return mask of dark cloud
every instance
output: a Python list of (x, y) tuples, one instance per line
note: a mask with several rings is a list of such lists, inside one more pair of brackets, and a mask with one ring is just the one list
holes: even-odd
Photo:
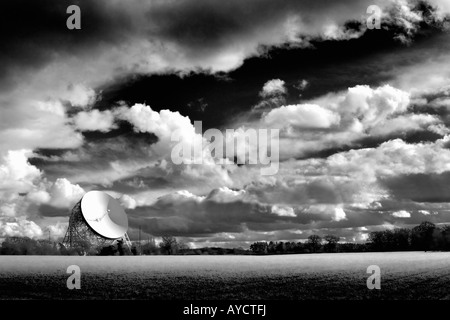
[[(72, 56), (81, 56), (87, 51), (93, 51), (98, 46), (107, 43), (119, 43), (123, 40), (122, 36), (130, 26), (131, 17), (126, 15), (124, 11), (118, 10), (109, 10), (106, 2), (78, 0), (74, 1), (65, 0), (59, 1), (44, 0), (39, 2), (22, 0), (14, 1), (7, 1), (1, 2), (0, 7), (2, 14), (0, 21), (0, 37), (2, 41), (2, 49), (0, 53), (0, 88), (8, 88), (21, 82), (20, 73), (29, 68), (37, 70), (46, 64), (63, 55)], [(73, 31), (66, 28), (66, 21), (69, 16), (66, 11), (70, 5), (77, 5), (81, 8), (82, 20), (82, 29)]]
[[(80, 149), (56, 150), (40, 149), (36, 150), (36, 156), (29, 159), (29, 162), (47, 173), (47, 177), (53, 180), (61, 176), (74, 177), (86, 176), (86, 174), (98, 172), (107, 172), (115, 161), (127, 161), (131, 159), (146, 161), (151, 158), (151, 146), (159, 140), (155, 135), (148, 133), (139, 133), (129, 132), (125, 133), (119, 129), (118, 133), (96, 134), (86, 134), (91, 142), (85, 143)], [(111, 184), (118, 179), (117, 184), (126, 185), (132, 178), (116, 179), (106, 179), (104, 184)], [(102, 185), (101, 181), (92, 179), (90, 187)], [(86, 179), (81, 180), (86, 183)]]
[(389, 189), (392, 196), (401, 200), (404, 199), (412, 200), (418, 202), (450, 202), (450, 172), (445, 172), (441, 174), (416, 174), (402, 175), (387, 179), (381, 179), (382, 183)]
[[(416, 7), (396, 6), (388, 11), (381, 30), (365, 31), (363, 18), (371, 1), (347, 0), (229, 1), (225, 2), (195, 1), (114, 2), (106, 1), (3, 1), (0, 10), (6, 16), (0, 20), (0, 34), (3, 46), (0, 56), (0, 103), (5, 108), (0, 126), (2, 137), (20, 128), (21, 140), (14, 141), (13, 147), (0, 148), (5, 154), (12, 148), (35, 150), (31, 154), (0, 159), (0, 168), (10, 180), (19, 180), (28, 200), (37, 202), (28, 208), (32, 215), (50, 219), (68, 216), (68, 211), (51, 205), (66, 205), (66, 198), (55, 202), (53, 193), (48, 193), (58, 180), (68, 190), (97, 189), (128, 194), (130, 224), (133, 235), (141, 226), (144, 233), (158, 236), (168, 234), (221, 242), (234, 233), (234, 241), (243, 243), (254, 240), (304, 239), (310, 234), (331, 232), (350, 240), (384, 224), (397, 226), (419, 222), (430, 207), (437, 212), (426, 217), (437, 222), (447, 219), (447, 174), (420, 174), (379, 179), (378, 183), (389, 192), (388, 200), (375, 205), (364, 197), (376, 185), (362, 186), (362, 182), (348, 176), (351, 164), (336, 175), (331, 168), (288, 168), (274, 180), (258, 181), (246, 167), (239, 168), (233, 176), (227, 170), (202, 173), (194, 167), (175, 167), (165, 163), (167, 154), (154, 156), (152, 148), (160, 141), (150, 128), (125, 122), (104, 111), (143, 102), (157, 112), (168, 109), (189, 117), (186, 121), (204, 120), (203, 129), (233, 126), (259, 120), (263, 112), (252, 112), (258, 104), (265, 111), (287, 104), (297, 104), (362, 84), (374, 87), (394, 81), (397, 70), (427, 62), (429, 55), (445, 51), (440, 43), (444, 22), (438, 19), (434, 8), (420, 1)], [(352, 143), (333, 144), (307, 154), (304, 158), (326, 157), (339, 152), (368, 147), (377, 148), (385, 141), (399, 137), (409, 143), (435, 141), (442, 136), (436, 129), (420, 129), (364, 138)], [(445, 107), (448, 92), (434, 92), (420, 97), (423, 101), (407, 112), (434, 114), (447, 125), (449, 117)], [(259, 95), (264, 84), (271, 79), (283, 80), (288, 91), (277, 101)], [(69, 31), (66, 27), (66, 8), (73, 4), (81, 6), (82, 30)], [(77, 114), (84, 111), (86, 118), (93, 108), (98, 116), (109, 114), (112, 123), (76, 125)], [(1, 211), (16, 213), (14, 195), (0, 193), (6, 200), (0, 199)], [(234, 186), (238, 189), (217, 189), (203, 197), (189, 193), (170, 194), (155, 200), (157, 196), (181, 189), (201, 195), (218, 185)], [(68, 139), (76, 137), (71, 143), (54, 143), (46, 137)], [(49, 132), (42, 129), (56, 121), (61, 124)], [(394, 212), (406, 210), (411, 217), (403, 218)], [(32, 136), (47, 140), (28, 143)], [(307, 79), (309, 86), (297, 86), (302, 79)], [(320, 165), (321, 159), (310, 159)]]
[[(284, 37), (287, 32), (284, 26), (289, 18), (298, 17), (293, 22), (293, 36), (305, 37), (312, 40), (323, 32), (323, 25), (316, 20), (333, 17), (333, 22), (343, 26), (344, 30), (360, 29), (359, 22), (348, 21), (363, 16), (370, 1), (365, 2), (352, 0), (338, 1), (302, 1), (286, 0), (276, 3), (268, 0), (243, 2), (235, 0), (224, 3), (205, 1), (156, 2), (150, 3), (135, 1), (125, 3), (102, 1), (49, 1), (31, 2), (23, 0), (15, 1), (2, 1), (1, 10), (4, 14), (0, 22), (0, 35), (4, 46), (0, 56), (2, 63), (2, 83), (6, 86), (20, 81), (20, 70), (31, 68), (37, 69), (55, 59), (74, 56), (81, 58), (100, 54), (99, 50), (111, 49), (130, 44), (134, 40), (147, 40), (154, 44), (155, 49), (172, 42), (187, 58), (191, 57), (195, 61), (203, 57), (207, 60), (232, 46), (236, 46), (243, 51), (236, 59), (235, 67), (242, 63), (245, 58), (265, 52), (266, 49), (258, 51), (258, 47), (288, 44), (294, 40)], [(375, 51), (392, 47), (392, 36), (402, 30), (403, 26), (396, 23), (398, 12), (392, 11), (393, 19), (384, 21), (388, 27), (373, 34), (360, 43), (352, 42), (352, 50), (327, 50), (334, 55), (328, 55), (325, 63), (330, 66), (334, 64), (345, 56), (347, 61)], [(419, 30), (426, 30), (430, 33), (436, 32), (441, 26), (435, 21), (433, 8), (423, 4), (416, 7), (414, 12), (423, 13), (426, 18), (418, 27)], [(66, 29), (67, 7), (74, 4), (79, 5), (82, 13), (82, 29), (74, 31)], [(136, 61), (130, 61), (130, 67), (119, 66), (118, 75), (125, 76), (132, 70), (140, 73), (139, 67), (133, 65)], [(192, 67), (180, 67), (180, 71), (195, 71), (201, 68), (208, 69), (207, 64), (203, 67), (200, 62), (194, 62)], [(326, 86), (327, 78), (319, 74), (311, 80), (320, 79)], [(308, 55), (296, 58), (300, 61), (308, 61)], [(277, 66), (273, 64), (268, 70), (277, 70)], [(274, 58), (275, 52), (270, 52), (266, 55)], [(347, 74), (350, 81), (352, 72), (350, 68)], [(316, 48), (319, 43), (312, 43)]]

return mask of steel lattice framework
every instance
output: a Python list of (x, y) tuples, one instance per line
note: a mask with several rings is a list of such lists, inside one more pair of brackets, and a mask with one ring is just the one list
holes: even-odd
[(81, 200), (73, 207), (69, 221), (69, 225), (67, 230), (63, 241), (63, 245), (67, 248), (76, 248), (85, 249), (89, 248), (93, 246), (96, 247), (101, 246), (112, 245), (116, 239), (109, 239), (102, 236), (94, 232), (88, 224), (83, 216), (81, 209)]

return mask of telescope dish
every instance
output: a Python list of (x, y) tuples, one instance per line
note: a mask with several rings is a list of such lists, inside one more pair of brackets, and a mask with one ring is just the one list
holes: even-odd
[(128, 217), (118, 201), (106, 193), (101, 191), (90, 191), (84, 195), (81, 201), (81, 212), (88, 225), (97, 233), (105, 238), (116, 239), (124, 236), (128, 228)]

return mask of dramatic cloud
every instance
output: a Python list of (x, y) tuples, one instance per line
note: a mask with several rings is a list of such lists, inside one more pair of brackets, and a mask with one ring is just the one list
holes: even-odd
[[(8, 1), (1, 3), (2, 11), (9, 13), (0, 22), (0, 34), (4, 48), (0, 54), (0, 237), (20, 235), (42, 237), (49, 231), (54, 238), (63, 236), (71, 207), (90, 189), (105, 189), (119, 199), (129, 215), (132, 230), (141, 225), (144, 231), (156, 236), (168, 234), (185, 237), (190, 242), (243, 244), (262, 239), (303, 239), (314, 233), (331, 232), (349, 241), (364, 241), (371, 230), (421, 222), (424, 217), (437, 223), (449, 220), (448, 174), (450, 170), (449, 135), (450, 115), (448, 111), (450, 75), (448, 17), (450, 6), (446, 0), (429, 0), (433, 7), (424, 2), (409, 0), (277, 1), (262, 0), (215, 2), (207, 1), (76, 1), (81, 8), (82, 29), (70, 31), (66, 27), (68, 1)], [(202, 146), (209, 142), (193, 124), (198, 118), (224, 125), (218, 129), (280, 129), (280, 169), (275, 176), (261, 176), (259, 167), (238, 163), (241, 157), (229, 157), (223, 165)], [(366, 30), (367, 7), (374, 3), (383, 10), (381, 30)], [(155, 86), (141, 86), (139, 81), (150, 76), (174, 77)], [(260, 150), (261, 143), (243, 142), (237, 149)], [(193, 75), (197, 76), (195, 86), (182, 87)], [(327, 49), (355, 45), (355, 51)], [(218, 99), (226, 111), (216, 112)], [(181, 89), (175, 90), (171, 84), (178, 81)], [(299, 65), (292, 64), (293, 59), (302, 59)], [(174, 153), (181, 162), (174, 164)]]
[(252, 124), (258, 127), (269, 128), (281, 128), (280, 154), (282, 159), (293, 157), (303, 157), (309, 154), (327, 149), (340, 147), (344, 145), (355, 144), (361, 139), (369, 137), (388, 137), (396, 134), (401, 135), (406, 132), (423, 131), (429, 130), (435, 132), (438, 125), (443, 123), (440, 118), (432, 115), (424, 114), (407, 114), (410, 103), (409, 93), (392, 87), (388, 85), (376, 88), (372, 88), (368, 86), (358, 86), (350, 88), (346, 92), (334, 93), (309, 101), (303, 104), (282, 106), (273, 109), (263, 114), (261, 122)]

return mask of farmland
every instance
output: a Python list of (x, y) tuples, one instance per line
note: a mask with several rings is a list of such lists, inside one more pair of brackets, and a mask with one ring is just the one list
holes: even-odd
[[(261, 256), (115, 256), (108, 257), (92, 256), (0, 256), (0, 299), (202, 299), (286, 299), (293, 300), (316, 299), (336, 300), (343, 299), (450, 299), (450, 253), (438, 252), (395, 252), (390, 253), (355, 253)], [(381, 270), (381, 290), (369, 290), (366, 285), (366, 281), (369, 276), (366, 272), (368, 265), (378, 265)], [(70, 275), (65, 271), (69, 265), (78, 265), (81, 271), (81, 289), (69, 290), (65, 284)]]

